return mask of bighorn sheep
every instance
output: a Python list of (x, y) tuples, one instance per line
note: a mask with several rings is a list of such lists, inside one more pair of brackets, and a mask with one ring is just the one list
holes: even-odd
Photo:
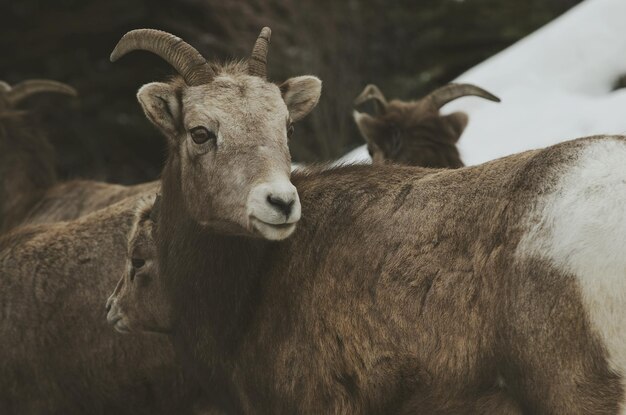
[(73, 180), (65, 182), (59, 182), (48, 190), (35, 206), (19, 223), (40, 224), (62, 221), (70, 221), (112, 205), (126, 198), (134, 196), (146, 196), (156, 193), (160, 187), (158, 181), (151, 182), (128, 186), (90, 180)]
[[(127, 265), (126, 269), (113, 293), (107, 301), (107, 321), (122, 333), (132, 332), (159, 333), (171, 333), (174, 325), (173, 318), (174, 313), (163, 286), (158, 267), (158, 259), (155, 240), (157, 209), (158, 201), (154, 207), (147, 201), (140, 205), (129, 238)], [(472, 414), (522, 414), (514, 401), (494, 385), (492, 391), (479, 399), (472, 398), (466, 402), (455, 402), (455, 404), (471, 408)], [(215, 383), (210, 389), (214, 393)], [(205, 397), (209, 402), (216, 400)]]
[(77, 92), (69, 86), (58, 82), (46, 80), (30, 80), (21, 82), (12, 88), (4, 82), (0, 83), (0, 197), (2, 203), (0, 207), (0, 231), (6, 231), (24, 223), (37, 224), (75, 219), (96, 210), (113, 204), (131, 195), (156, 193), (159, 182), (148, 183), (132, 186), (125, 186), (87, 180), (57, 181), (54, 165), (54, 152), (42, 129), (35, 124), (29, 112), (18, 110), (17, 106), (34, 94), (52, 92), (75, 96)]
[(57, 93), (75, 96), (77, 92), (69, 86), (58, 82), (46, 80), (29, 80), (17, 84), (13, 88), (0, 80), (0, 231), (16, 222), (41, 199), (47, 190), (55, 184), (56, 180), (53, 150), (43, 131), (30, 113), (18, 110), (18, 105), (31, 96), (42, 93)]
[[(188, 406), (194, 402), (195, 391), (178, 384), (180, 375), (173, 361), (167, 339), (154, 337), (147, 339), (120, 336), (104, 324), (102, 301), (113, 288), (124, 265), (128, 233), (140, 195), (135, 195), (116, 204), (71, 222), (24, 226), (7, 233), (0, 242), (0, 273), (3, 286), (0, 290), (0, 335), (4, 340), (0, 347), (0, 413), (146, 413), (176, 411), (175, 405)], [(213, 176), (225, 186), (225, 195), (244, 194), (251, 204), (243, 217), (235, 216), (225, 229), (248, 233), (254, 228), (260, 234), (278, 238), (288, 235), (300, 214), (295, 190), (288, 180), (290, 159), (286, 137), (289, 122), (298, 120), (314, 107), (320, 92), (320, 83), (316, 78), (305, 76), (291, 79), (282, 84), (283, 90), (259, 77), (249, 75), (264, 57), (263, 49), (269, 33), (264, 30), (253, 51), (249, 69), (245, 62), (227, 67), (228, 72), (216, 77), (215, 91), (201, 86), (183, 89), (184, 81), (176, 79), (169, 84), (152, 84), (138, 93), (150, 105), (176, 105), (180, 97), (185, 106), (185, 121), (204, 124), (205, 117), (221, 122), (217, 139), (212, 138), (209, 131), (192, 125), (185, 152), (192, 163), (183, 166), (193, 174), (198, 171), (211, 171), (211, 164), (226, 170), (234, 154), (242, 162), (251, 161), (237, 177), (230, 177), (224, 173)], [(221, 408), (220, 389), (211, 390), (218, 396), (211, 402)], [(166, 101), (148, 98), (155, 91)], [(258, 141), (248, 140), (255, 132), (259, 133)], [(179, 91), (182, 95), (170, 96), (166, 91)], [(195, 190), (200, 191), (205, 184), (199, 181)], [(242, 182), (239, 193), (231, 187)], [(231, 136), (241, 137), (237, 143), (231, 142)], [(219, 156), (214, 157), (214, 147), (219, 146)], [(274, 144), (265, 140), (273, 133)], [(215, 205), (215, 209), (232, 207), (228, 205)], [(202, 216), (210, 224), (215, 218)]]
[[(137, 95), (149, 119), (169, 138), (170, 150), (162, 178), (162, 203), (158, 218), (157, 249), (161, 282), (173, 314), (172, 340), (178, 354), (207, 386), (224, 383), (243, 413), (475, 413), (480, 402), (496, 393), (511, 396), (526, 414), (617, 414), (623, 406), (626, 355), (624, 258), (621, 251), (626, 231), (623, 206), (626, 202), (626, 137), (591, 137), (458, 170), (436, 170), (386, 165), (298, 171), (290, 178), (299, 190), (304, 214), (297, 231), (289, 210), (278, 216), (269, 191), (264, 191), (262, 204), (255, 186), (278, 173), (282, 189), (287, 187), (286, 127), (277, 123), (287, 112), (278, 92), (262, 79), (252, 79), (239, 65), (209, 66), (192, 47), (172, 35), (151, 31), (130, 32), (121, 40), (112, 57), (136, 49), (147, 49), (167, 59), (183, 76), (186, 83), (148, 84)], [(237, 134), (233, 134), (231, 115), (192, 104), (198, 95), (218, 104), (233, 100), (238, 115)], [(293, 119), (293, 97), (316, 101), (320, 84), (310, 80), (306, 89), (290, 96), (291, 86), (282, 89)], [(258, 119), (277, 127), (259, 129)], [(266, 117), (258, 117), (260, 107), (267, 110)]]
[[(153, 199), (143, 198), (137, 205), (134, 221), (128, 236), (127, 263), (123, 273), (113, 293), (109, 298), (106, 305), (107, 315), (107, 320), (119, 333), (137, 333), (141, 332), (165, 334), (170, 332), (173, 325), (171, 308), (169, 306), (158, 276), (158, 264), (154, 237), (156, 230), (155, 218), (158, 202), (152, 203)], [(220, 398), (216, 390), (212, 390), (207, 393), (202, 394), (202, 401), (196, 406), (202, 409), (202, 414), (207, 415), (225, 414), (219, 407)]]
[(155, 219), (157, 212), (150, 200), (145, 200), (138, 205), (134, 223), (128, 236), (128, 248), (126, 260), (126, 268), (113, 293), (108, 300), (106, 305), (107, 313), (107, 321), (118, 331), (123, 333), (132, 332), (146, 332), (169, 333), (173, 324), (172, 314), (163, 289), (159, 287), (160, 281), (158, 277), (158, 263), (154, 238), (156, 229)]
[(360, 132), (366, 142), (373, 163), (393, 162), (408, 165), (437, 168), (458, 168), (464, 166), (456, 145), (468, 122), (468, 116), (462, 111), (443, 116), (439, 112), (440, 108), (453, 100), (467, 96), (476, 96), (500, 103), (500, 98), (476, 86), (468, 84), (450, 84), (438, 89), (419, 101), (404, 102), (397, 100), (388, 101), (377, 86), (369, 84), (355, 100), (355, 105), (359, 106), (369, 101), (373, 102), (375, 110), (374, 116), (354, 110), (354, 118)]
[[(149, 83), (140, 89), (137, 96), (148, 118), (166, 135), (171, 153), (181, 151), (180, 165), (169, 164), (164, 171), (181, 167), (185, 176), (186, 204), (193, 218), (204, 225), (218, 227), (225, 232), (243, 234), (253, 233), (268, 239), (283, 239), (292, 233), (300, 217), (300, 203), (296, 189), (290, 182), (290, 156), (287, 143), (295, 122), (307, 115), (317, 103), (321, 92), (321, 82), (314, 76), (302, 76), (289, 79), (279, 86), (266, 81), (265, 66), (270, 34), (269, 28), (264, 28), (256, 42), (249, 62), (237, 62), (221, 65), (208, 63), (194, 48), (171, 34), (151, 29), (141, 29), (129, 32), (121, 39), (111, 55), (113, 62), (132, 50), (143, 49), (157, 54), (173, 66), (181, 76), (168, 83)], [(202, 192), (205, 187), (217, 183), (222, 187), (222, 197), (206, 199)]]
[(47, 413), (70, 414), (118, 414), (191, 413), (199, 398), (193, 387), (183, 381), (181, 372), (167, 338), (159, 336), (136, 336), (124, 338), (111, 330), (104, 320), (102, 300), (114, 286), (124, 263), (124, 248), (127, 234), (133, 220), (137, 198), (131, 198), (75, 221), (16, 228), (0, 238), (0, 264), (1, 268), (0, 311), (0, 413), (5, 414), (34, 414)]

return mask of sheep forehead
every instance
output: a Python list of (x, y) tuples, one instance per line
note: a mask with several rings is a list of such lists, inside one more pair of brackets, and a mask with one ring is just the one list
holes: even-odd
[(183, 96), (184, 120), (186, 128), (193, 128), (193, 122), (219, 122), (220, 130), (234, 126), (239, 130), (243, 127), (252, 131), (269, 126), (283, 126), (288, 118), (288, 111), (278, 87), (257, 77), (245, 75), (220, 75), (210, 84), (187, 88)]
[(140, 253), (145, 256), (152, 252), (155, 243), (152, 236), (152, 223), (148, 218), (134, 222), (129, 234), (128, 243), (128, 252), (131, 257)]
[(389, 122), (400, 124), (404, 124), (409, 126), (420, 122), (425, 118), (431, 117), (438, 114), (431, 106), (425, 104), (424, 101), (414, 101), (406, 102), (394, 100), (388, 106), (386, 118)]
[(626, 216), (624, 208), (626, 204), (626, 140), (613, 137), (590, 141), (577, 151), (577, 158), (558, 171), (559, 178), (554, 188), (537, 200), (525, 219), (527, 230), (516, 251), (516, 257), (539, 257), (548, 260), (559, 269), (576, 278), (584, 304), (592, 325), (603, 341), (609, 354), (609, 362), (614, 370), (626, 376), (626, 331), (623, 324), (626, 319), (626, 257), (624, 253), (626, 234)]

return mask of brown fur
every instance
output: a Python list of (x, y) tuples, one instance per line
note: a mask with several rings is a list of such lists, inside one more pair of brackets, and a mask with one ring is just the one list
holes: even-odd
[[(137, 332), (160, 333), (171, 332), (173, 314), (166, 293), (161, 285), (163, 281), (159, 276), (156, 248), (154, 238), (157, 226), (153, 218), (159, 214), (152, 209), (151, 200), (145, 199), (145, 203), (139, 204), (135, 218), (135, 222), (129, 235), (129, 243), (126, 269), (108, 302), (109, 312), (109, 322), (121, 326), (119, 331), (128, 332)], [(494, 386), (492, 392), (486, 394), (480, 398), (465, 398), (453, 404), (457, 407), (461, 407), (473, 414), (516, 414), (521, 413), (517, 406), (501, 387)], [(141, 259), (145, 261), (139, 268), (133, 267), (131, 259)], [(446, 408), (440, 407), (433, 409), (442, 413), (449, 413)], [(221, 412), (214, 408), (216, 414)], [(420, 406), (422, 413), (424, 408)]]
[(384, 113), (377, 115), (371, 115), (355, 112), (355, 120), (361, 134), (365, 140), (374, 164), (381, 164), (392, 162), (408, 165), (435, 168), (458, 168), (464, 166), (456, 145), (468, 122), (468, 118), (465, 113), (459, 112), (444, 116), (439, 114), (439, 110), (428, 100), (405, 102), (393, 99), (386, 108)]
[[(163, 197), (157, 244), (162, 278), (174, 310), (173, 343), (188, 367), (211, 388), (217, 376), (232, 389), (243, 413), (383, 413), (474, 414), (485, 408), (493, 413), (520, 412), (506, 395), (519, 403), (523, 414), (616, 414), (624, 391), (619, 377), (609, 370), (605, 350), (589, 324), (575, 280), (540, 261), (513, 261), (513, 254), (524, 230), (520, 223), (534, 197), (549, 189), (560, 165), (570, 162), (586, 140), (578, 140), (464, 169), (445, 171), (392, 166), (358, 166), (296, 174), (292, 178), (302, 198), (303, 217), (294, 236), (278, 243), (216, 233), (199, 227), (186, 210), (181, 192), (178, 154), (171, 153), (163, 175)], [(506, 386), (505, 394), (493, 388), (500, 377)]]
[(113, 293), (107, 303), (107, 320), (120, 332), (138, 332), (142, 331), (164, 333), (171, 331), (172, 325), (172, 314), (159, 278), (157, 278), (159, 272), (154, 235), (156, 231), (156, 225), (152, 218), (153, 200), (145, 200), (137, 209), (134, 223), (128, 237), (127, 265)]
[(0, 238), (0, 339), (0, 414), (120, 414), (191, 413), (198, 397), (193, 388), (184, 383), (170, 344), (165, 336), (122, 336), (111, 329), (105, 322), (104, 300), (113, 288), (124, 266), (126, 238), (133, 220), (137, 198), (133, 197), (73, 222), (21, 227)]
[[(164, 290), (161, 285), (162, 281), (158, 276), (159, 271), (154, 238), (157, 228), (154, 217), (157, 213), (153, 211), (153, 200), (146, 198), (141, 200), (136, 209), (135, 219), (128, 237), (127, 265), (113, 293), (107, 302), (107, 319), (119, 332), (126, 333), (146, 332), (151, 333), (169, 333), (172, 329), (172, 312)], [(221, 398), (215, 388), (202, 395), (202, 400), (195, 405), (203, 415), (217, 415), (226, 413), (220, 407)], [(145, 261), (137, 265), (132, 263), (139, 260)]]
[(47, 191), (27, 213), (21, 221), (30, 224), (40, 224), (61, 221), (69, 221), (114, 204), (131, 196), (147, 196), (155, 194), (159, 189), (159, 182), (155, 181), (137, 185), (127, 186), (88, 180), (72, 180), (65, 182), (58, 183)]
[(141, 193), (149, 194), (157, 191), (159, 182), (155, 182), (134, 186), (124, 186), (88, 180), (75, 180), (67, 182), (57, 182), (54, 151), (45, 134), (45, 130), (32, 112), (12, 110), (6, 103), (0, 102), (0, 232), (9, 230), (26, 223), (33, 224), (48, 223), (74, 219), (111, 205), (129, 196)]
[(0, 231), (11, 228), (16, 223), (20, 222), (25, 212), (29, 211), (44, 194), (51, 187), (56, 183), (56, 175), (54, 165), (54, 152), (51, 146), (38, 122), (32, 114), (24, 112), (2, 112), (0, 107)]

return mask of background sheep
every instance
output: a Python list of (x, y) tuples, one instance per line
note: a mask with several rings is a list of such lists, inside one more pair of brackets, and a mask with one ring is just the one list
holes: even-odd
[(157, 213), (151, 200), (145, 198), (138, 206), (134, 222), (128, 237), (128, 245), (125, 269), (113, 293), (106, 302), (107, 320), (119, 332), (147, 332), (166, 333), (170, 332), (173, 324), (172, 317), (172, 312), (158, 277), (158, 265), (155, 240), (156, 225), (155, 220)]
[(137, 195), (145, 196), (153, 194), (158, 191), (159, 185), (157, 181), (137, 185), (127, 186), (89, 180), (72, 180), (65, 182), (61, 182), (49, 189), (28, 214), (23, 222), (30, 224), (41, 224), (75, 219), (109, 206), (126, 198)]
[(67, 85), (47, 80), (30, 80), (16, 85), (12, 88), (4, 82), (0, 87), (0, 200), (2, 204), (0, 211), (0, 229), (5, 231), (25, 223), (35, 224), (74, 219), (104, 207), (108, 206), (129, 196), (141, 193), (149, 194), (155, 192), (157, 188), (156, 182), (132, 186), (124, 186), (88, 180), (74, 180), (58, 183), (54, 163), (54, 152), (47, 138), (44, 130), (28, 111), (22, 111), (17, 108), (24, 100), (35, 94), (51, 92), (76, 96), (76, 91)]
[(129, 414), (190, 413), (198, 399), (196, 392), (184, 382), (167, 338), (159, 336), (120, 336), (106, 324), (103, 301), (113, 288), (125, 263), (126, 237), (133, 221), (137, 198), (130, 198), (75, 221), (24, 227), (12, 231), (0, 238), (0, 304), (0, 362), (0, 412), (7, 414), (47, 413), (54, 414)]
[(464, 166), (456, 145), (468, 122), (468, 116), (462, 112), (456, 112), (449, 115), (440, 115), (440, 108), (453, 100), (467, 96), (476, 96), (497, 102), (501, 102), (496, 96), (478, 87), (467, 84), (451, 84), (436, 90), (421, 100), (407, 102), (396, 100), (388, 102), (376, 85), (368, 85), (354, 101), (357, 106), (371, 101), (374, 105), (375, 116), (355, 111), (354, 118), (361, 134), (367, 143), (368, 152), (374, 163), (392, 162), (409, 165), (437, 168), (458, 168)]
[(45, 80), (29, 80), (16, 85), (12, 88), (4, 82), (0, 82), (0, 231), (7, 229), (22, 221), (27, 212), (42, 198), (46, 191), (56, 183), (54, 152), (46, 136), (45, 131), (41, 124), (31, 112), (19, 110), (18, 106), (31, 96), (43, 93), (55, 93), (76, 96), (76, 91), (71, 87), (61, 83)]
[[(464, 133), (464, 139), (457, 144), (465, 164), (472, 165), (535, 148), (542, 148), (571, 138), (603, 134), (620, 134), (626, 131), (626, 120), (621, 109), (626, 105), (626, 90), (611, 92), (617, 79), (626, 72), (626, 60), (620, 58), (626, 51), (626, 29), (621, 18), (626, 12), (626, 2), (619, 0), (587, 0), (535, 32), (459, 76), (455, 74), (449, 78), (455, 82), (476, 84), (496, 93), (507, 105), (494, 106), (479, 100), (456, 101), (443, 109), (444, 113), (462, 110), (468, 114), (471, 121)], [(371, 162), (365, 145), (364, 145), (341, 158), (343, 162)], [(401, 82), (392, 82), (380, 75), (386, 81), (385, 88), (402, 94)], [(395, 42), (385, 35), (384, 49)], [(448, 56), (453, 59), (454, 54), (444, 47)], [(563, 68), (568, 68), (567, 75), (563, 77)], [(465, 55), (465, 48), (460, 48), (461, 55)]]

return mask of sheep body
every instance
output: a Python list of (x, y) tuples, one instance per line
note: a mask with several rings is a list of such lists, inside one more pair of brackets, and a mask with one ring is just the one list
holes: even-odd
[(157, 182), (133, 186), (124, 186), (89, 180), (75, 180), (67, 182), (59, 182), (56, 175), (54, 150), (46, 136), (45, 129), (33, 112), (15, 109), (23, 100), (36, 93), (53, 92), (76, 95), (76, 91), (69, 86), (52, 81), (30, 80), (16, 85), (12, 88), (6, 84), (0, 89), (0, 231), (7, 231), (25, 223), (36, 224), (75, 219), (117, 202), (129, 196), (147, 191), (155, 192), (158, 186)]
[(4, 414), (51, 414), (114, 413), (118, 414), (190, 413), (197, 397), (186, 387), (167, 338), (160, 336), (132, 336), (125, 338), (106, 325), (103, 301), (114, 286), (124, 266), (126, 237), (133, 220), (135, 207), (141, 197), (135, 196), (72, 222), (24, 226), (5, 234), (0, 240), (1, 290), (0, 329), (0, 411)]
[[(555, 223), (541, 205), (546, 194), (594, 194), (598, 185), (603, 189), (594, 200), (615, 198), (609, 207), (615, 230), (591, 234), (603, 242), (622, 241), (623, 205), (621, 196), (612, 196), (607, 189), (626, 180), (625, 169), (606, 168), (596, 181), (561, 182), (568, 171), (593, 175), (593, 167), (608, 162), (610, 167), (626, 158), (626, 137), (593, 137), (516, 155), (478, 166), (450, 171), (388, 166), (360, 166), (296, 173), (291, 178), (299, 190), (305, 214), (292, 238), (277, 243), (224, 235), (201, 228), (187, 216), (182, 204), (178, 172), (169, 163), (163, 176), (163, 197), (157, 240), (161, 273), (178, 323), (172, 335), (178, 354), (186, 357), (199, 377), (221, 367), (244, 413), (477, 413), (480, 400), (493, 394), (496, 383), (528, 413), (617, 414), (624, 398), (622, 356), (623, 344), (611, 341), (605, 334), (622, 331), (623, 311), (614, 312), (626, 290), (612, 272), (576, 268), (583, 276), (576, 276), (559, 261), (518, 251), (534, 222), (534, 209), (539, 207), (539, 222)], [(591, 250), (579, 259), (586, 265), (602, 262), (611, 270), (624, 269), (623, 256)], [(604, 292), (614, 289), (610, 302), (601, 306), (600, 297), (579, 282), (596, 279)], [(599, 241), (579, 236), (569, 252), (584, 252), (585, 243)], [(577, 197), (577, 206), (564, 205), (586, 213), (589, 198)], [(584, 222), (576, 224), (573, 233), (578, 234), (589, 226)]]
[(159, 190), (159, 182), (157, 181), (128, 186), (88, 180), (73, 180), (59, 183), (47, 190), (32, 209), (28, 213), (24, 220), (27, 224), (38, 224), (72, 220), (116, 203), (122, 200), (135, 195), (155, 195)]

